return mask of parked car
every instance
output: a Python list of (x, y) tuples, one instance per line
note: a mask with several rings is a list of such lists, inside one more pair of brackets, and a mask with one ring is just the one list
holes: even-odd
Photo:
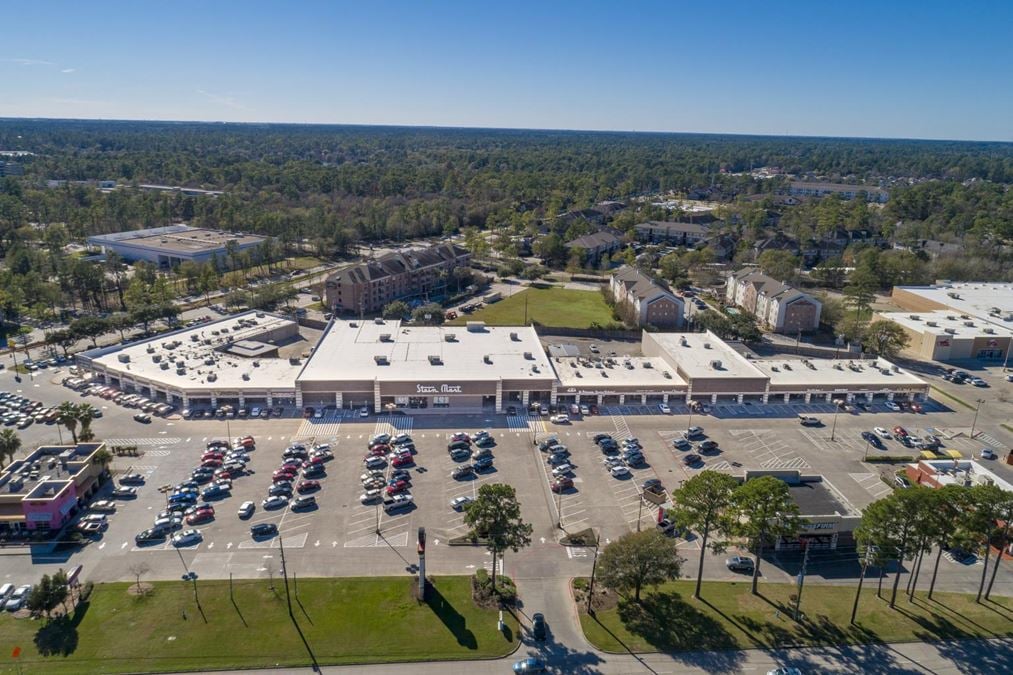
[(985, 447), (981, 449), (979, 455), (981, 459), (986, 459), (993, 460), (997, 459), (997, 455), (993, 449)]
[(708, 439), (703, 441), (699, 443), (698, 447), (700, 451), (705, 452), (710, 452), (718, 449), (718, 444), (716, 441)]
[(550, 488), (553, 492), (562, 492), (574, 487), (574, 480), (568, 476), (559, 476), (551, 483)]
[(290, 505), (293, 510), (301, 510), (316, 507), (317, 502), (315, 496), (311, 495), (304, 495), (295, 498)]
[(238, 514), (239, 518), (244, 519), (248, 518), (252, 516), (255, 510), (255, 505), (253, 501), (246, 501), (241, 504), (238, 510)]
[(268, 510), (271, 510), (281, 508), (288, 504), (288, 499), (286, 496), (278, 495), (270, 496), (262, 501), (262, 507)]
[(453, 469), (451, 476), (454, 480), (459, 480), (470, 477), (474, 474), (474, 467), (470, 464), (464, 464)]
[(383, 493), (380, 487), (368, 489), (359, 496), (360, 503), (365, 504), (372, 503), (378, 501), (383, 497)]
[(692, 466), (700, 463), (702, 458), (696, 454), (688, 454), (683, 457), (683, 461), (684, 465), (688, 466)]
[(163, 530), (161, 531), (149, 528), (135, 535), (135, 542), (137, 545), (141, 545), (149, 543), (161, 542), (166, 538), (167, 532)]
[(727, 568), (732, 571), (747, 572), (753, 572), (754, 563), (752, 559), (744, 556), (733, 556), (726, 559), (725, 564)]
[(202, 539), (202, 534), (200, 530), (196, 529), (186, 529), (174, 535), (171, 540), (172, 545), (176, 547), (189, 546), (199, 543)]
[(489, 470), (494, 466), (493, 456), (485, 456), (473, 461), (473, 466), (476, 472), (481, 472)]
[(137, 496), (136, 487), (118, 486), (112, 490), (111, 494), (114, 498), (125, 499), (135, 498)]
[(525, 675), (535, 673), (542, 673), (546, 672), (546, 667), (545, 662), (538, 658), (533, 657), (529, 657), (515, 662), (512, 667), (514, 673), (518, 675)]
[(277, 534), (278, 530), (276, 523), (266, 522), (261, 523), (256, 523), (250, 527), (251, 536), (256, 537), (263, 537)]
[(884, 405), (888, 408), (886, 409), (896, 412), (902, 411), (901, 410), (900, 406), (896, 403), (892, 401), (886, 401)]
[(670, 406), (666, 403), (660, 403), (659, 405), (659, 409), (662, 414), (671, 414), (671, 410)]
[(631, 474), (627, 467), (620, 464), (620, 465), (611, 466), (610, 471), (611, 475), (616, 478), (623, 478)]
[(697, 437), (702, 436), (704, 432), (703, 428), (699, 426), (691, 426), (683, 433), (683, 437), (687, 439), (691, 439)]
[(875, 434), (881, 438), (886, 439), (890, 439), (891, 435), (889, 431), (882, 427), (875, 427), (873, 430)]
[(468, 505), (474, 501), (471, 496), (464, 495), (454, 498), (450, 503), (451, 508), (456, 511), (462, 511), (466, 509)]

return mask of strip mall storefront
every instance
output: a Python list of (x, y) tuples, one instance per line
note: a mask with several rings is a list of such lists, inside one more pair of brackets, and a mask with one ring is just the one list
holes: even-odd
[(438, 381), (420, 382), (374, 380), (325, 383), (317, 382), (301, 382), (297, 394), (297, 404), (303, 406), (335, 406), (346, 409), (367, 408), (374, 411), (400, 410), (417, 412), (450, 410), (503, 412), (509, 405), (520, 406), (537, 401), (547, 402), (551, 399), (554, 379), (508, 380)]

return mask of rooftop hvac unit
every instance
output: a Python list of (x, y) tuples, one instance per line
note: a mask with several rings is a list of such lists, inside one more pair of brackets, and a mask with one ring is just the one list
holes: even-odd
[(721, 370), (722, 368), (722, 362), (719, 360), (711, 360), (710, 363), (710, 367), (715, 370)]
[(456, 334), (452, 333), (446, 333), (444, 336), (445, 341), (448, 342), (455, 342), (456, 340)]
[(213, 382), (217, 380), (217, 374), (213, 373), (209, 373), (207, 376), (207, 381), (209, 382)]
[(524, 352), (523, 355), (524, 359), (528, 360), (532, 360), (534, 355), (530, 352)]
[(492, 360), (491, 355), (486, 354), (488, 355), (484, 355), (483, 359), (484, 363), (488, 364), (492, 364)]
[(681, 336), (680, 339), (680, 345), (684, 347), (688, 346), (688, 342), (685, 336)]
[(956, 334), (956, 329), (952, 328), (944, 328), (945, 332), (951, 334)]
[(961, 313), (960, 318), (964, 320), (969, 320), (971, 317), (967, 315)]
[(959, 295), (958, 293), (954, 291), (949, 291), (951, 292), (947, 292), (947, 296), (951, 298), (958, 299), (959, 299)]
[(958, 318), (954, 315), (947, 315), (947, 320), (954, 321), (958, 320), (956, 319)]
[(442, 365), (442, 360), (441, 356), (437, 355), (429, 355), (428, 359), (431, 365)]
[(257, 312), (256, 315), (259, 318), (265, 318), (265, 316), (266, 316), (264, 312)]
[(519, 336), (517, 332), (513, 332), (509, 333), (511, 341), (518, 341), (520, 340)]
[(994, 333), (994, 329), (990, 327), (985, 327), (982, 329), (984, 333), (988, 334), (992, 334)]
[(167, 370), (170, 368), (170, 364), (167, 362), (162, 362), (160, 365), (160, 369), (163, 370)]
[(711, 343), (707, 342), (704, 342), (703, 345), (704, 349), (711, 349)]
[(358, 326), (357, 322), (349, 322), (349, 324), (348, 324), (350, 328), (357, 328)]
[(146, 352), (150, 354), (154, 353), (155, 352), (155, 348), (153, 346), (149, 345), (146, 349)]
[(387, 342), (391, 341), (392, 335), (390, 334), (380, 334), (378, 339), (382, 342)]
[(965, 321), (963, 325), (966, 327), (974, 327), (975, 325), (973, 321)]
[(915, 314), (911, 314), (910, 316), (909, 314), (909, 319), (916, 321), (920, 320), (920, 319), (919, 315)]
[(374, 360), (377, 365), (389, 365), (388, 359), (386, 355), (374, 355)]
[(378, 325), (382, 325), (385, 323), (384, 322), (383, 318), (378, 317), (374, 319), (374, 323)]
[(186, 372), (185, 367), (178, 367), (176, 371), (177, 375), (181, 376), (185, 375)]
[(938, 325), (936, 321), (927, 321), (927, 326), (931, 327), (935, 327)]
[(893, 372), (900, 372), (900, 369), (898, 365), (892, 364), (892, 368)]
[(162, 361), (162, 355), (160, 354), (153, 354), (152, 356), (152, 360), (154, 363), (158, 363)]
[(122, 353), (117, 356), (119, 362), (124, 363), (129, 363), (131, 359), (129, 354)]
[(244, 381), (249, 381), (250, 379), (250, 375), (247, 373), (243, 373), (242, 376), (241, 376)]

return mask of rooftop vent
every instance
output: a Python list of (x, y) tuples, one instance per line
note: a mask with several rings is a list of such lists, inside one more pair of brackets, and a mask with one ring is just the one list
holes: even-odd
[(956, 334), (956, 329), (952, 328), (944, 328), (945, 332), (951, 334)]
[(250, 379), (250, 375), (247, 373), (242, 373), (242, 375), (241, 376), (244, 381), (249, 381)]
[(916, 321), (920, 320), (920, 319), (919, 315), (915, 314), (911, 314), (910, 316), (909, 314), (909, 319)]
[(963, 325), (966, 327), (974, 327), (975, 325), (973, 321), (965, 321)]
[(712, 369), (717, 370), (721, 370), (722, 368), (722, 362), (719, 360), (711, 360), (709, 365)]
[(952, 321), (956, 321), (957, 319), (958, 318), (954, 315), (947, 315), (947, 320)]
[(927, 326), (934, 327), (935, 327), (938, 325), (936, 321), (927, 321)]
[(684, 347), (688, 346), (688, 342), (685, 336), (681, 336), (680, 339), (680, 345)]
[(119, 362), (124, 363), (129, 363), (131, 359), (129, 354), (122, 353), (117, 356)]
[(374, 319), (374, 323), (378, 325), (383, 325), (384, 323), (384, 319), (380, 317), (378, 317)]
[(456, 340), (456, 334), (452, 333), (446, 333), (444, 336), (445, 341), (448, 342), (455, 342)]
[(524, 352), (523, 355), (524, 359), (529, 360), (533, 360), (533, 354), (530, 352)]
[(484, 363), (488, 364), (492, 364), (492, 360), (491, 355), (486, 354), (488, 355), (484, 355), (483, 359)]
[(217, 380), (217, 374), (213, 373), (209, 373), (207, 376), (207, 381), (209, 382), (213, 382)]
[(513, 332), (509, 333), (511, 341), (518, 341), (520, 340), (519, 336), (517, 332)]
[(703, 345), (704, 349), (711, 349), (711, 343), (709, 342), (704, 342)]
[(431, 365), (441, 365), (443, 364), (441, 356), (437, 355), (429, 355), (428, 359)]
[(989, 327), (985, 327), (982, 329), (984, 333), (988, 334), (992, 334), (995, 332), (993, 328)]
[(380, 334), (378, 339), (382, 342), (389, 342), (391, 341), (392, 335), (390, 334)]
[(353, 328), (357, 328), (358, 326), (357, 322), (349, 322), (349, 327)]
[(956, 299), (959, 299), (959, 295), (956, 291), (951, 291), (947, 293), (948, 297)]
[(389, 361), (386, 355), (375, 355), (374, 360), (377, 365), (389, 365)]

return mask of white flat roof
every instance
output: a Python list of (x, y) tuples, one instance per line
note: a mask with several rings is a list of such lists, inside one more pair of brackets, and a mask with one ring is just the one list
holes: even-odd
[[(552, 359), (563, 393), (568, 388), (587, 389), (591, 388), (602, 389), (610, 386), (685, 389), (688, 384), (664, 359), (657, 357), (630, 357), (629, 359), (617, 358), (618, 365), (599, 368), (586, 359), (572, 358), (564, 358)], [(627, 359), (634, 368), (627, 368), (624, 364)], [(587, 366), (580, 363), (591, 364)]]
[[(270, 314), (251, 311), (166, 335), (162, 335), (110, 351), (93, 359), (94, 363), (129, 379), (138, 378), (177, 389), (191, 391), (206, 391), (243, 389), (292, 390), (301, 365), (291, 365), (288, 359), (272, 358), (243, 358), (217, 351), (230, 341), (253, 340), (271, 330), (296, 325), (292, 320)], [(176, 358), (167, 370), (161, 368), (161, 361), (168, 361), (171, 355)], [(185, 365), (185, 374), (177, 376), (176, 363)], [(162, 345), (179, 341), (179, 346), (170, 349)], [(121, 354), (130, 357), (128, 362), (120, 362)], [(160, 356), (160, 362), (154, 362), (153, 356)], [(207, 377), (212, 374), (217, 378), (211, 381)], [(147, 352), (149, 347), (155, 349), (154, 353)], [(191, 339), (196, 334), (197, 342)], [(215, 363), (206, 364), (209, 359)]]
[(949, 484), (964, 485), (968, 478), (974, 484), (979, 484), (983, 482), (990, 482), (1005, 491), (1013, 493), (1013, 485), (975, 461), (963, 460), (922, 460), (920, 464), (931, 467), (936, 473), (936, 479), (941, 484)]
[[(1007, 338), (1013, 336), (1013, 329), (969, 315), (969, 319), (963, 319), (957, 311), (937, 310), (929, 312), (898, 312), (880, 313), (885, 318), (891, 320), (912, 331), (940, 336), (948, 335), (953, 337), (969, 339), (974, 338), (1000, 337)], [(932, 327), (929, 322), (937, 324)]]
[[(685, 374), (692, 379), (701, 378), (762, 378), (766, 375), (750, 363), (751, 362), (710, 331), (703, 333), (652, 333), (651, 335), (665, 351), (669, 353)], [(715, 367), (715, 362), (720, 362), (720, 367)]]
[(811, 385), (833, 386), (841, 388), (895, 388), (903, 386), (927, 386), (923, 380), (883, 359), (869, 360), (856, 360), (804, 359), (783, 357), (777, 358), (757, 359), (751, 362), (769, 378), (772, 387), (783, 387), (788, 386), (802, 388)]
[[(930, 286), (904, 286), (899, 289), (939, 303), (951, 308), (959, 314), (964, 314), (999, 325), (1013, 326), (1013, 283), (962, 282), (941, 284)], [(1004, 317), (1011, 317), (1008, 321)]]
[[(355, 380), (404, 381), (478, 381), (502, 379), (553, 380), (555, 374), (533, 327), (488, 327), (481, 323), (481, 330), (469, 330), (467, 326), (440, 327), (404, 325), (399, 321), (386, 320), (379, 324), (372, 320), (356, 321), (333, 320), (298, 378), (299, 382), (323, 382)], [(375, 359), (379, 356), (385, 357), (388, 365), (379, 365)], [(430, 362), (432, 356), (439, 357), (439, 366)]]

